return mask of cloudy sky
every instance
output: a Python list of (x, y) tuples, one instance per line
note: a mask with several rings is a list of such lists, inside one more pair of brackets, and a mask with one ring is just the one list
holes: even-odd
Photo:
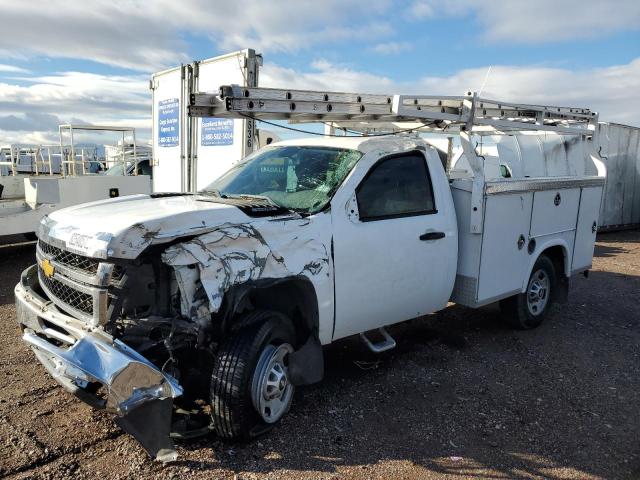
[(153, 71), (243, 48), (253, 48), (265, 56), (260, 86), (272, 86), (395, 93), (454, 94), (480, 89), (486, 78), (483, 95), (516, 101), (590, 107), (600, 112), (601, 119), (640, 126), (640, 1), (636, 0), (337, 0), (237, 0), (221, 3), (204, 0), (129, 0), (84, 0), (80, 2), (52, 0), (1, 0), (0, 7), (3, 29), (0, 39), (0, 143), (42, 143), (57, 140), (57, 124), (64, 122), (134, 125), (142, 138), (150, 135), (151, 105), (148, 81)]

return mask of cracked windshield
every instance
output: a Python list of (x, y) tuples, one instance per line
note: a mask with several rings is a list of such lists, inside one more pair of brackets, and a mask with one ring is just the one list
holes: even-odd
[(274, 146), (265, 148), (248, 157), (202, 191), (218, 194), (223, 197), (244, 196), (259, 196), (266, 197), (279, 206), (304, 213), (314, 213), (320, 211), (329, 201), (335, 191), (362, 155), (359, 151), (347, 149), (307, 146)]

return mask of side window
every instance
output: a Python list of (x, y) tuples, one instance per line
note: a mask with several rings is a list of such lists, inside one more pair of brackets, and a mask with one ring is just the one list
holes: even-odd
[(140, 175), (147, 175), (151, 176), (152, 174), (152, 169), (149, 163), (149, 161), (145, 160), (140, 162), (137, 165), (137, 174)]
[(381, 219), (434, 213), (436, 212), (432, 186), (425, 159), (423, 155), (417, 152), (405, 155), (390, 157), (374, 165), (357, 189), (356, 194), (360, 219), (366, 221)]

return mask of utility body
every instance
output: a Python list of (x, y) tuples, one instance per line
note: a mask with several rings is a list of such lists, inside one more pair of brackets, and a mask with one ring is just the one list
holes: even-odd
[[(295, 386), (318, 382), (323, 376), (323, 345), (357, 333), (376, 353), (393, 347), (396, 343), (383, 327), (444, 309), (450, 300), (473, 308), (499, 301), (506, 319), (519, 329), (539, 326), (554, 301), (566, 298), (570, 277), (591, 267), (605, 168), (591, 148), (598, 116), (588, 110), (509, 104), (474, 97), (411, 97), (226, 87), (219, 94), (198, 94), (191, 97), (191, 116), (348, 122), (352, 129), (363, 123), (412, 124), (410, 133), (367, 137), (324, 137), (278, 142), (256, 151), (199, 192), (128, 196), (59, 210), (42, 220), (38, 234), (37, 264), (25, 271), (16, 289), (18, 319), (27, 342), (45, 367), (65, 388), (97, 407), (104, 407), (118, 414), (117, 424), (135, 436), (152, 456), (165, 461), (176, 458), (169, 432), (187, 436), (203, 398), (210, 406), (209, 427), (224, 439), (250, 439), (277, 423), (290, 407)], [(460, 152), (453, 157), (415, 134), (419, 129), (460, 135)], [(490, 135), (504, 138), (494, 162), (475, 142)], [(534, 152), (525, 146), (540, 140), (540, 130), (560, 147)], [(174, 402), (182, 408), (172, 414)]]

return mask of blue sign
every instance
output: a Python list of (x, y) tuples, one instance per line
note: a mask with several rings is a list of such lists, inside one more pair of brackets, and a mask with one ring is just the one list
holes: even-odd
[(201, 146), (214, 146), (233, 145), (233, 133), (234, 123), (233, 119), (225, 119), (209, 117), (210, 118), (202, 118), (201, 133)]
[(179, 145), (179, 114), (180, 106), (179, 99), (176, 98), (172, 99), (167, 99), (158, 102), (158, 145), (161, 147), (173, 147)]

